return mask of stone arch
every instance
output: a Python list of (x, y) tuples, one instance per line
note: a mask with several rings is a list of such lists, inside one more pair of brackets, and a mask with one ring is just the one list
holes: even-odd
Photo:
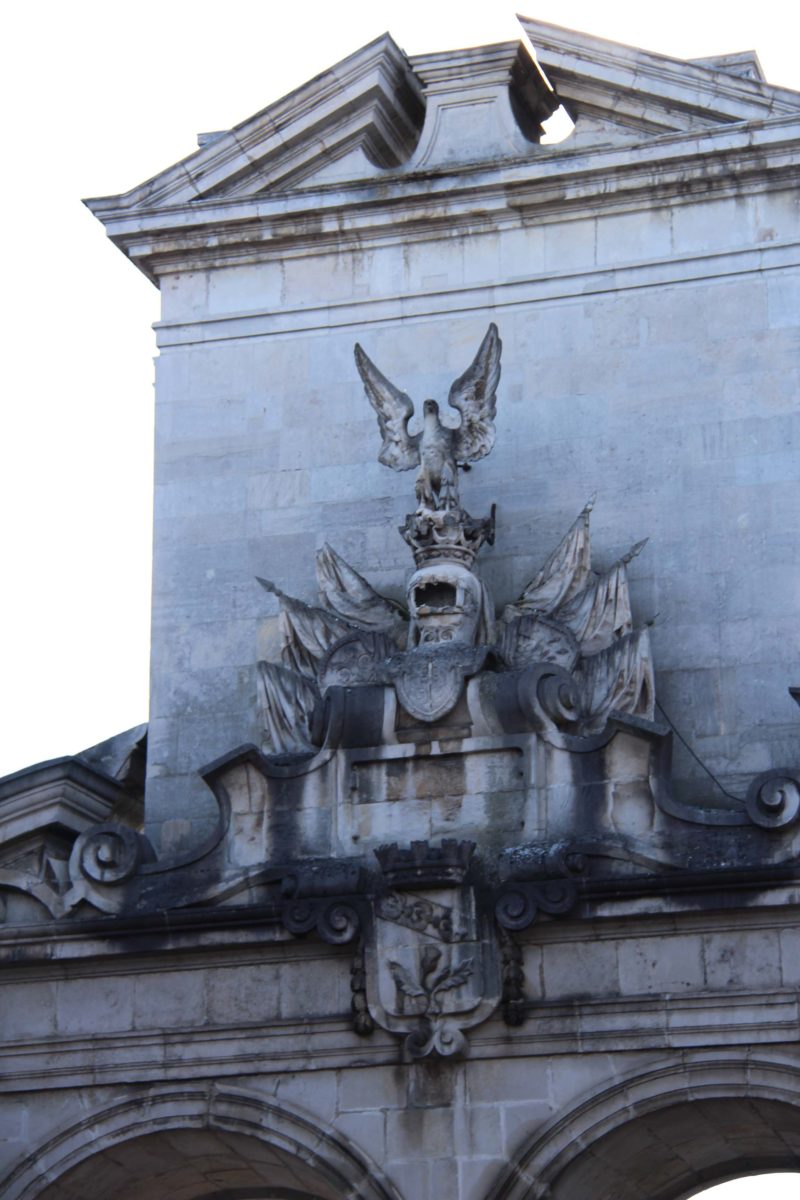
[(800, 1063), (788, 1061), (733, 1059), (713, 1056), (687, 1061), (683, 1059), (622, 1080), (555, 1119), (522, 1146), (489, 1193), (486, 1200), (583, 1200), (587, 1195), (603, 1200), (683, 1200), (696, 1189), (749, 1173), (800, 1169)]
[[(120, 1172), (128, 1172), (132, 1196), (146, 1194), (154, 1200), (168, 1200), (171, 1193), (170, 1173), (185, 1165), (195, 1187), (195, 1200), (223, 1197), (231, 1200), (400, 1200), (399, 1195), (378, 1167), (345, 1136), (330, 1126), (325, 1126), (271, 1098), (234, 1086), (185, 1084), (136, 1089), (128, 1097), (65, 1128), (25, 1158), (0, 1185), (3, 1200), (69, 1200), (90, 1193), (95, 1200), (127, 1199), (127, 1192), (120, 1189)], [(153, 1190), (152, 1183), (161, 1169), (164, 1181), (160, 1191)], [(91, 1179), (91, 1193), (85, 1192), (86, 1181)]]

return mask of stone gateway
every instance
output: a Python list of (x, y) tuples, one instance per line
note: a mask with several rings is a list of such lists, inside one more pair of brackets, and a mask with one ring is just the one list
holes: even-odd
[[(800, 1169), (800, 761), (797, 716), (798, 413), (800, 95), (766, 84), (754, 53), (684, 63), (522, 18), (522, 41), (407, 58), (387, 34), (130, 193), (88, 202), (116, 244), (160, 288), (151, 721), (82, 753), (0, 779), (3, 1198), (17, 1200), (639, 1200), (676, 1200), (742, 1172)], [(559, 107), (574, 127), (558, 144), (544, 136)]]

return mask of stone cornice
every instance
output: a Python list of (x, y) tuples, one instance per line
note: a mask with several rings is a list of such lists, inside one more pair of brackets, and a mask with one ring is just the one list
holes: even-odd
[(187, 158), (120, 196), (98, 198), (86, 202), (94, 214), (105, 223), (107, 213), (118, 210), (133, 211), (168, 208), (217, 195), (226, 195), (292, 186), (323, 159), (329, 160), (358, 144), (364, 148), (364, 166), (388, 167), (406, 159), (418, 135), (423, 109), (419, 85), (403, 53), (386, 33), (326, 71), (228, 131), (218, 133)]
[(177, 205), (128, 208), (111, 200), (87, 202), (106, 226), (110, 237), (150, 279), (187, 269), (203, 269), (305, 253), (346, 250), (498, 228), (510, 224), (622, 210), (757, 191), (769, 186), (796, 184), (800, 173), (800, 117), (792, 116), (651, 138), (634, 146), (608, 146), (570, 151), (568, 142), (557, 148), (541, 148), (533, 158), (415, 174), (387, 172), (380, 183), (369, 180), (245, 198), (200, 200)]
[(576, 104), (579, 110), (585, 94), (605, 95), (604, 108), (635, 105), (630, 109), (647, 122), (673, 124), (679, 114), (708, 123), (763, 119), (799, 112), (800, 96), (797, 92), (766, 83), (723, 68), (711, 61), (685, 61), (521, 16), (519, 22), (534, 46), (539, 63), (562, 100), (568, 105)]
[[(3, 983), (23, 978), (43, 980), (85, 974), (120, 975), (174, 969), (221, 966), (226, 962), (282, 963), (335, 958), (351, 959), (353, 944), (335, 945), (315, 939), (304, 941), (291, 938), (282, 926), (276, 906), (267, 905), (184, 908), (130, 916), (103, 916), (0, 927), (0, 959)], [(521, 942), (535, 944), (585, 942), (588, 919), (592, 921), (592, 940), (665, 937), (675, 931), (675, 915), (681, 914), (681, 929), (696, 936), (754, 929), (797, 929), (797, 868), (792, 863), (750, 872), (748, 881), (739, 880), (740, 903), (731, 904), (733, 872), (721, 872), (726, 878), (716, 880), (710, 871), (702, 910), (680, 896), (670, 897), (675, 884), (673, 875), (629, 881), (654, 894), (628, 898), (618, 881), (582, 900), (583, 914), (576, 919), (542, 920), (518, 935)], [(693, 897), (703, 892), (696, 886)]]
[[(0, 1079), (17, 1090), (35, 1089), (57, 1080), (58, 1086), (159, 1080), (304, 1070), (313, 1065), (314, 1070), (397, 1064), (397, 1047), (394, 1039), (377, 1029), (367, 1040), (351, 1032), (349, 1014), (249, 1021), (244, 1042), (241, 1025), (223, 1023), (121, 1031), (115, 1033), (38, 1038), (5, 1043), (0, 1049)], [(535, 1001), (529, 1005), (529, 1021), (511, 1032), (495, 1018), (471, 1034), (470, 1059), (519, 1058), (571, 1053), (579, 1038), (582, 1053), (679, 1050), (687, 1052), (698, 1046), (723, 1051), (760, 1044), (764, 1053), (781, 1053), (781, 1047), (795, 1048), (799, 1002), (796, 988), (771, 989), (768, 995), (752, 990), (710, 989), (698, 994), (643, 995), (559, 1001)]]
[(795, 241), (727, 248), (714, 253), (700, 252), (630, 263), (598, 263), (586, 269), (522, 274), (506, 280), (433, 290), (327, 302), (319, 305), (279, 306), (270, 310), (245, 310), (156, 322), (158, 348), (254, 337), (263, 337), (321, 329), (362, 328), (394, 319), (400, 304), (407, 319), (436, 317), (443, 314), (485, 311), (488, 304), (497, 312), (523, 304), (569, 300), (649, 288), (684, 285), (800, 266), (800, 245)]
[[(800, 95), (716, 63), (685, 62), (520, 17), (527, 40), (407, 58), (387, 33), (232, 129), (207, 138), (194, 154), (125, 194), (86, 201), (114, 241), (148, 277), (312, 251), (316, 254), (498, 228), (505, 223), (621, 205), (650, 204), (753, 187), (783, 170), (793, 179), (800, 133)], [(554, 146), (539, 143), (543, 121), (562, 102), (578, 122), (574, 140)]]
[(115, 806), (125, 799), (129, 794), (121, 783), (73, 757), (65, 757), (38, 764), (4, 778), (0, 783), (0, 843), (5, 845), (24, 835), (53, 826), (75, 835), (92, 825), (106, 819)]

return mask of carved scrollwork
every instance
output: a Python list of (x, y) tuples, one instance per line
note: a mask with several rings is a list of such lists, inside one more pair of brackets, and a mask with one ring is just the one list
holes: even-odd
[(443, 1057), (449, 1057), (463, 1054), (467, 1047), (467, 1037), (451, 1020), (422, 1018), (418, 1028), (409, 1033), (403, 1043), (408, 1056), (415, 1059), (423, 1058), (432, 1053), (436, 1053)]
[(496, 901), (495, 910), (496, 919), (502, 928), (508, 930), (520, 930), (528, 927), (534, 921), (537, 911), (537, 905), (531, 889), (523, 886), (506, 889)]
[(574, 905), (577, 897), (577, 889), (574, 882), (567, 878), (558, 878), (536, 883), (516, 883), (505, 888), (496, 900), (495, 913), (499, 925), (506, 930), (523, 930), (531, 924), (540, 910), (550, 915), (562, 915), (570, 911)]
[(749, 787), (746, 799), (746, 810), (751, 820), (757, 825), (768, 829), (785, 827), (794, 821), (800, 813), (800, 774), (784, 769), (775, 769), (763, 773), (755, 778)]
[(581, 699), (578, 687), (573, 678), (547, 673), (540, 678), (537, 691), (541, 705), (545, 712), (559, 725), (577, 721), (581, 715), (580, 711)]
[(320, 913), (317, 923), (317, 931), (324, 940), (332, 944), (343, 944), (352, 940), (360, 926), (359, 914), (353, 906), (344, 902), (340, 902), (320, 907)]
[(133, 876), (143, 859), (141, 836), (129, 828), (110, 823), (92, 828), (78, 838), (73, 853), (73, 860), (84, 877), (94, 883), (118, 886)]
[(509, 732), (520, 732), (532, 729), (576, 728), (581, 716), (581, 696), (578, 686), (570, 673), (555, 663), (540, 662), (527, 665), (521, 670), (501, 676), (494, 689), (498, 716), (504, 729)]
[(320, 900), (300, 898), (291, 901), (284, 906), (282, 916), (284, 926), (291, 934), (302, 935), (314, 930), (322, 939), (330, 944), (344, 944), (352, 940), (360, 928), (360, 917), (355, 905), (343, 900)]
[(283, 924), (290, 933), (297, 935), (308, 933), (316, 924), (319, 905), (316, 901), (308, 899), (298, 899), (284, 906), (282, 916)]
[(556, 879), (547, 881), (537, 886), (537, 895), (538, 905), (541, 910), (551, 915), (561, 915), (571, 910), (575, 903), (577, 896), (575, 884), (570, 879)]

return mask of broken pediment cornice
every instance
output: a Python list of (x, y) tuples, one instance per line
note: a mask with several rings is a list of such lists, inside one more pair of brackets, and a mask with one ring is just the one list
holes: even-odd
[(16, 896), (23, 893), (33, 898), (54, 916), (64, 915), (64, 894), (69, 886), (67, 863), (77, 838), (112, 818), (135, 826), (143, 820), (144, 754), (147, 727), (142, 724), (74, 755), (41, 762), (0, 779), (0, 883)]
[(725, 56), (717, 66), (714, 59), (685, 61), (521, 16), (519, 21), (534, 47), (539, 64), (574, 119), (586, 112), (603, 112), (621, 122), (641, 123), (641, 130), (654, 133), (747, 121), (760, 121), (800, 113), (800, 93), (771, 85), (749, 73), (745, 75), (727, 65), (727, 58), (758, 63), (753, 54)]
[(76, 757), (64, 757), (32, 766), (0, 780), (0, 842), (6, 843), (23, 834), (29, 834), (32, 828), (57, 828), (73, 836), (108, 816), (122, 804), (129, 805), (130, 791), (124, 784)]
[[(231, 130), (208, 137), (193, 155), (125, 194), (86, 201), (114, 241), (154, 282), (160, 274), (315, 252), (474, 232), (477, 221), (484, 232), (525, 219), (548, 220), (553, 213), (623, 209), (741, 191), (796, 177), (800, 134), (800, 94), (762, 82), (753, 55), (735, 55), (705, 62), (686, 62), (520, 17), (528, 42), (511, 42), (407, 58), (387, 33)], [(577, 123), (572, 135), (556, 145), (540, 142), (543, 124), (561, 102)]]
[(132, 799), (129, 788), (117, 779), (75, 757), (65, 757), (38, 764), (0, 780), (0, 890), (13, 897), (27, 896), (43, 907), (41, 911), (60, 918), (66, 911), (64, 897), (69, 888), (68, 860), (76, 839), (108, 821), (109, 817), (131, 809)]
[(399, 171), (410, 176), (448, 164), (520, 157), (538, 146), (544, 122), (558, 104), (524, 43), (519, 41), (407, 58), (387, 33), (306, 84), (230, 130), (201, 136), (199, 149), (173, 167), (125, 194), (86, 201), (90, 208), (102, 221), (110, 212), (147, 211), (215, 200), (284, 194), (311, 185), (315, 187), (385, 177), (388, 172)]
[[(800, 114), (800, 94), (751, 77), (758, 65), (752, 54), (724, 56), (725, 67), (712, 65), (716, 60), (685, 62), (521, 17), (522, 28), (536, 55), (521, 41), (406, 57), (388, 32), (230, 130), (205, 137), (195, 153), (125, 194), (86, 201), (101, 221), (112, 213), (169, 208), (221, 198), (283, 193), (304, 186), (311, 177), (320, 185), (332, 176), (350, 182), (399, 173), (411, 182), (419, 167), (530, 156), (551, 161), (558, 147), (537, 147), (542, 123), (562, 101), (578, 119), (587, 114), (646, 135), (692, 131), (735, 122), (765, 120)], [(459, 111), (467, 116), (468, 124), (443, 130)], [(330, 168), (347, 158), (343, 175)]]
[(767, 80), (757, 54), (752, 50), (729, 54), (715, 55), (689, 60), (693, 64), (710, 68), (717, 71), (724, 71), (741, 78), (751, 79), (766, 84)]
[(544, 122), (553, 114), (559, 103), (524, 41), (504, 43), (411, 57), (410, 62), (424, 89), (426, 104), (424, 127), (415, 151), (402, 169), (406, 174), (462, 164), (524, 158), (540, 153), (539, 143), (544, 132)]
[(371, 169), (392, 167), (410, 156), (422, 126), (424, 110), (421, 88), (403, 52), (387, 33), (228, 131), (217, 133), (186, 159), (124, 194), (88, 200), (87, 205), (102, 221), (109, 212), (168, 208), (221, 197), (251, 195), (294, 187), (310, 172), (354, 150), (360, 150), (363, 163), (361, 174), (371, 174)]

